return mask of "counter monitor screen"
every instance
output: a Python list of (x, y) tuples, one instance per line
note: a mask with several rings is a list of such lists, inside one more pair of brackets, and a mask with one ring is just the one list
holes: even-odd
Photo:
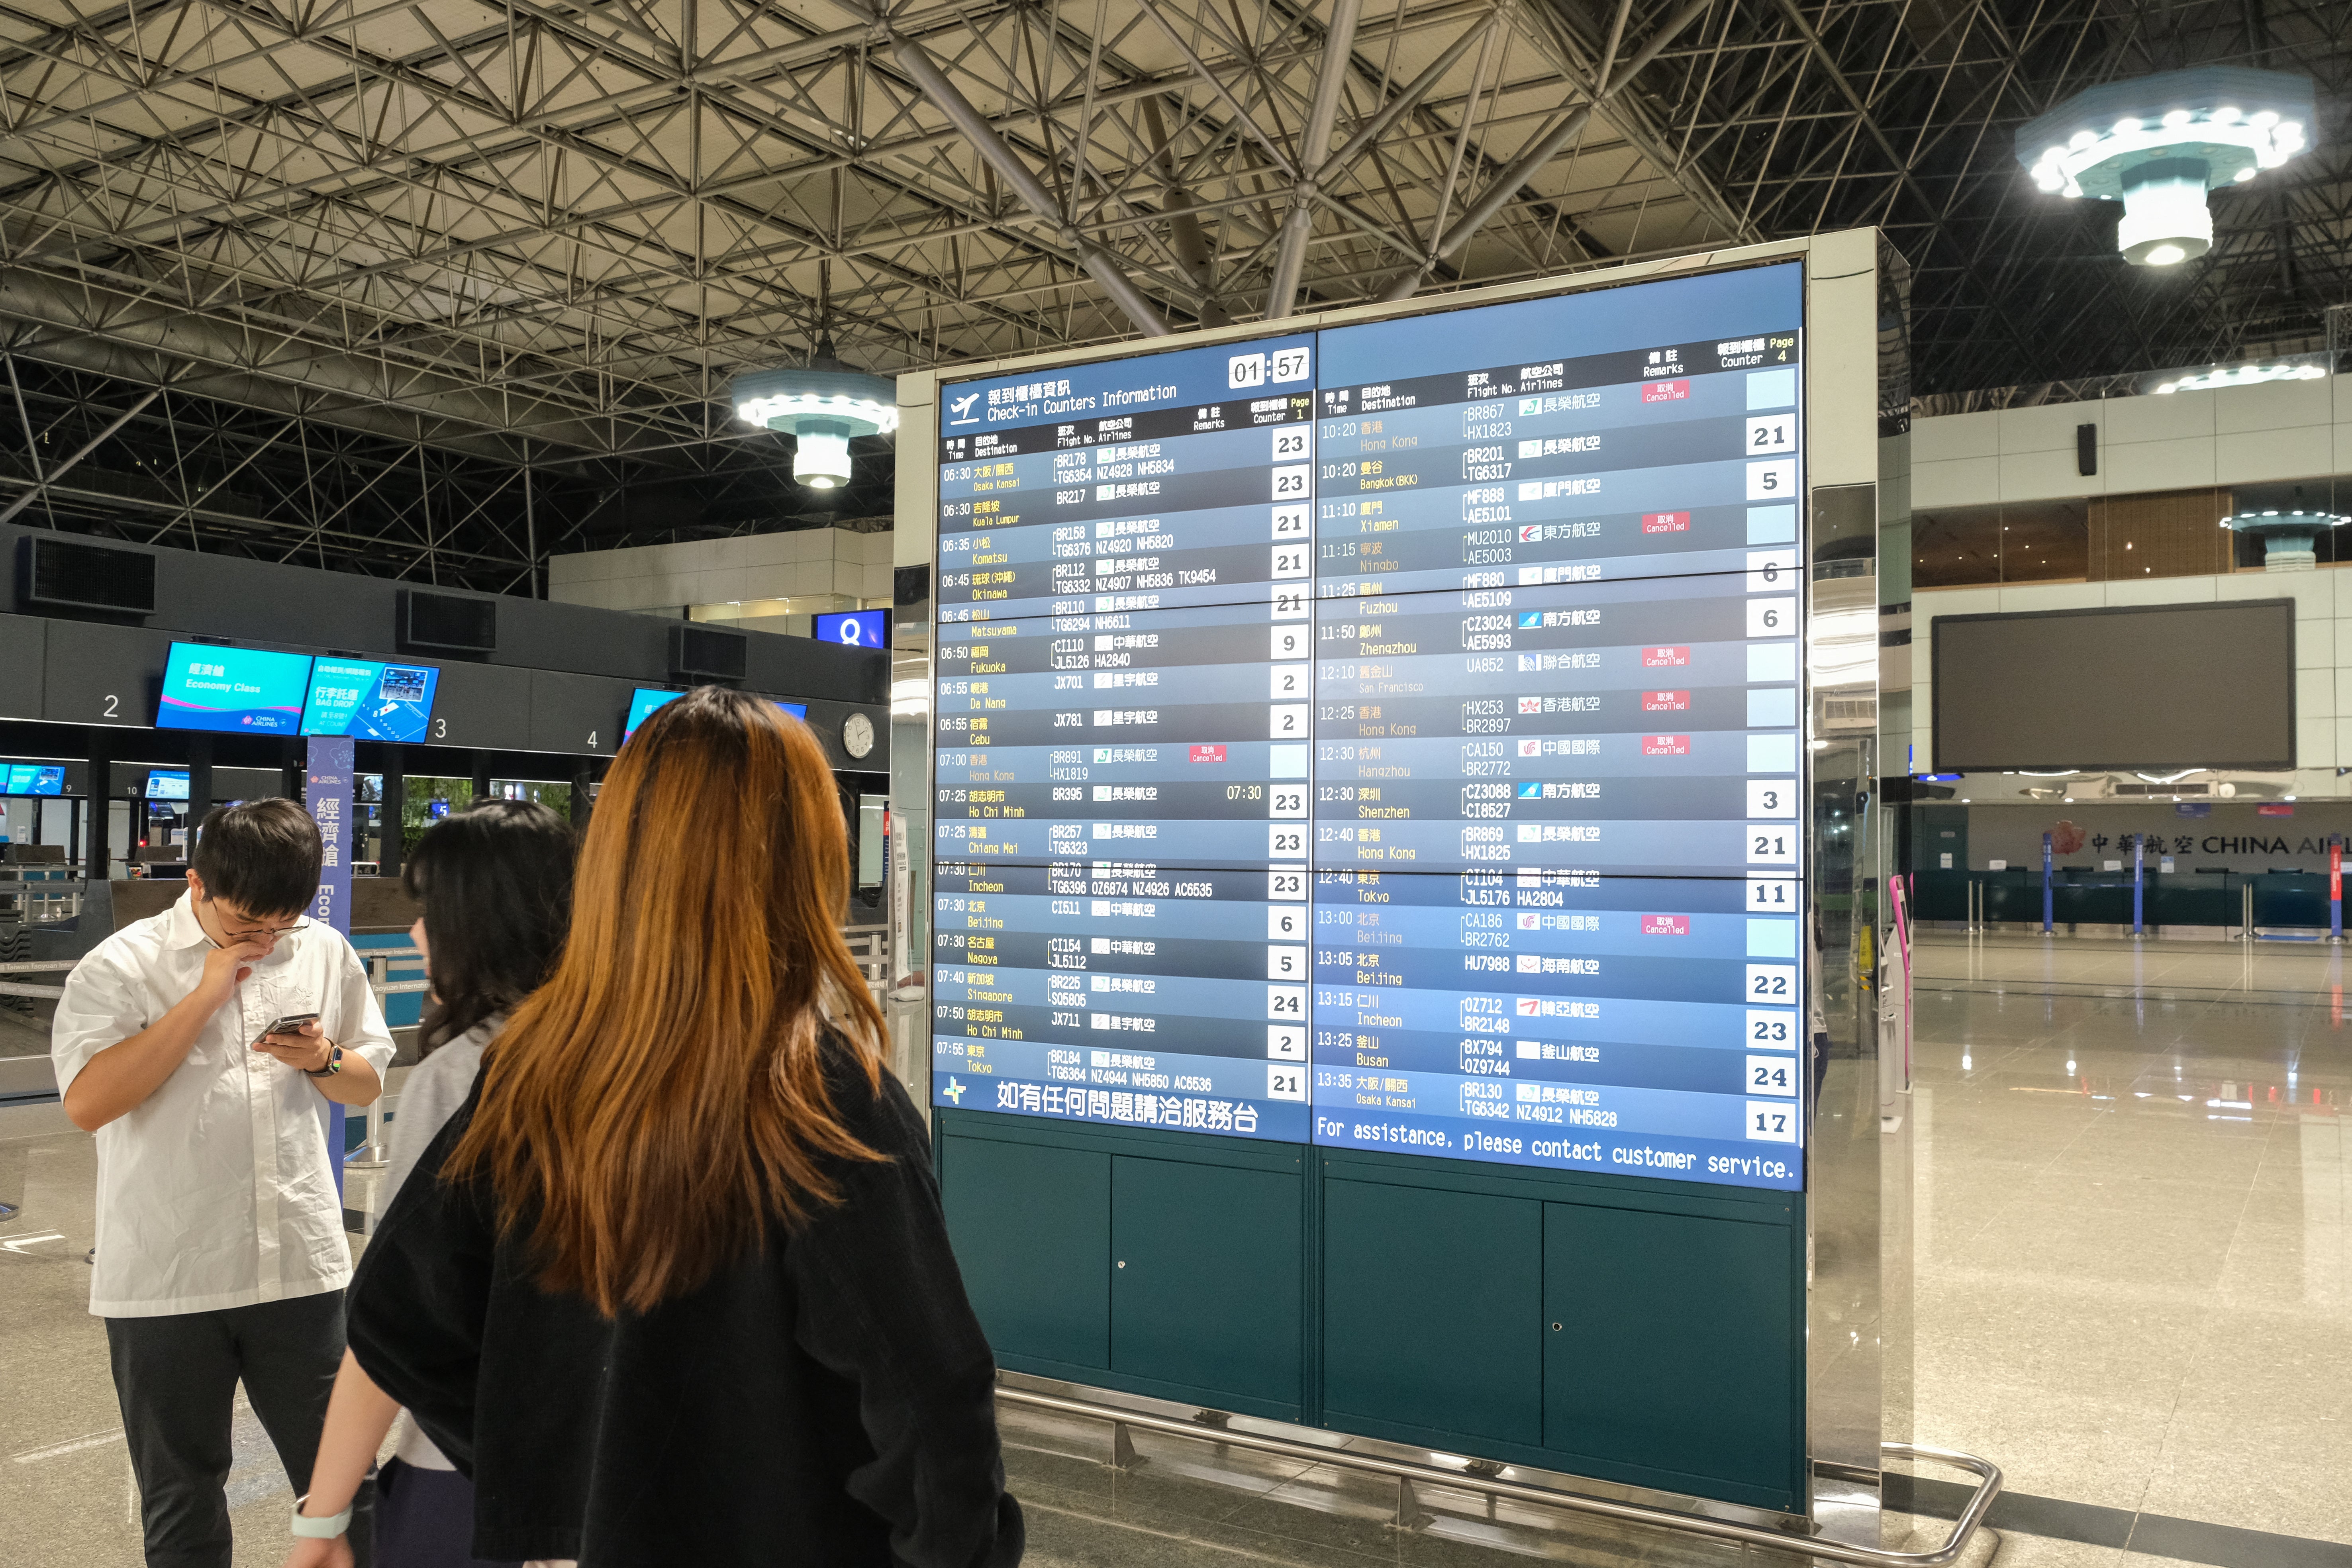
[(190, 774), (183, 771), (150, 770), (143, 792), (145, 799), (152, 801), (187, 801), (190, 797)]
[(312, 659), (307, 655), (175, 642), (170, 647), (156, 721), (158, 728), (232, 732), (296, 735), (299, 730)]
[[(686, 693), (682, 691), (653, 689), (639, 689), (634, 691), (625, 727), (625, 742), (653, 712)], [(806, 704), (777, 700), (774, 705), (794, 718), (806, 721)]]
[(1801, 271), (1783, 264), (944, 384), (939, 399), (933, 1101), (971, 1110), (1691, 1182), (1801, 1188), (1804, 1104), (1800, 575)]
[(65, 769), (63, 765), (11, 763), (5, 766), (5, 780), (0, 780), (0, 793), (19, 796), (60, 796), (64, 794)]
[(816, 640), (853, 647), (881, 649), (888, 647), (888, 611), (883, 608), (824, 614), (814, 616), (814, 634)]
[(321, 657), (314, 660), (302, 721), (302, 734), (401, 742), (419, 742), (430, 739), (433, 704), (440, 671), (435, 666)]

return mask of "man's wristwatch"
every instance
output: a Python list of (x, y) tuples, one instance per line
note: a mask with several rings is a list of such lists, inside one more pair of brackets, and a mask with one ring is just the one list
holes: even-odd
[(342, 1071), (343, 1050), (339, 1045), (331, 1045), (329, 1058), (326, 1066), (318, 1069), (300, 1069), (307, 1075), (315, 1079), (337, 1075)]
[(345, 1533), (352, 1515), (352, 1508), (348, 1506), (337, 1515), (326, 1518), (307, 1517), (301, 1510), (308, 1497), (297, 1500), (292, 1515), (291, 1531), (293, 1537), (310, 1539), (332, 1539)]

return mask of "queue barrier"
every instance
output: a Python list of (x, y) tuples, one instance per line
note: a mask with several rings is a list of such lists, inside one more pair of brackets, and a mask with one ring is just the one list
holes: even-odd
[[(2214, 927), (2233, 935), (2288, 932), (2327, 933), (2331, 921), (2330, 878), (2325, 870), (2247, 873), (2148, 870), (2144, 873), (2142, 920), (2147, 927)], [(2039, 929), (2044, 913), (2041, 869), (2036, 866), (1994, 870), (1924, 869), (1911, 873), (1916, 886), (1915, 913), (1917, 920), (1979, 927), (2001, 924)], [(2053, 870), (2050, 888), (2052, 924), (2111, 926), (2127, 931), (2133, 926), (2134, 873), (2128, 862), (2119, 871), (2061, 867)]]
[(1108, 1468), (1129, 1471), (1146, 1461), (1134, 1450), (1132, 1434), (1141, 1432), (1373, 1475), (1394, 1482), (1397, 1498), (1391, 1529), (1412, 1532), (1432, 1521), (1420, 1499), (1423, 1489), (1467, 1491), (1493, 1501), (1508, 1500), (1868, 1568), (1946, 1568), (1958, 1561), (2003, 1489), (2003, 1473), (1992, 1462), (1963, 1452), (1916, 1444), (1881, 1443), (1881, 1451), (1889, 1459), (1930, 1461), (1962, 1468), (1979, 1479), (1942, 1544), (1928, 1552), (1896, 1552), (1721, 1517), (1503, 1479), (1498, 1464), (1465, 1458), (1459, 1468), (1330, 1446), (1272, 1430), (1234, 1429), (1229, 1413), (1202, 1410), (1190, 1421), (1123, 1405), (1011, 1386), (999, 1381), (997, 1404), (1103, 1423), (1111, 1428)]

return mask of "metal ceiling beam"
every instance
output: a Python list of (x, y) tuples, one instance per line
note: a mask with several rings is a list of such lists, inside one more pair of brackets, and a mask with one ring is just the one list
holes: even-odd
[(1688, 0), (1654, 33), (1636, 54), (1611, 74), (1613, 53), (1630, 0), (1620, 10), (1608, 53), (1603, 54), (1600, 89), (1590, 100), (1567, 113), (1502, 173), (1432, 247), (1427, 256), (1397, 278), (1381, 295), (1385, 301), (1409, 300), (1431, 270), (1464, 246), (1500, 209), (1583, 130), (1596, 110), (1605, 106), (1676, 37), (1710, 6), (1714, 0)]
[(1298, 146), (1297, 164), (1302, 173), (1293, 185), (1291, 203), (1275, 261), (1264, 317), (1270, 321), (1288, 317), (1295, 306), (1313, 217), (1318, 178), (1323, 170), (1354, 47), (1362, 0), (1334, 0), (1316, 80), (1315, 94)]

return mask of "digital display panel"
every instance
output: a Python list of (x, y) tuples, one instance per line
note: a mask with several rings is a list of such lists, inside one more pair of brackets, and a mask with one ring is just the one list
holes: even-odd
[(940, 400), (935, 739), (934, 1101), (964, 1109), (1737, 1185), (1802, 1187), (1803, 1075), (1801, 269), (1780, 265), (945, 384)]
[(147, 777), (143, 793), (145, 798), (152, 801), (187, 801), (190, 795), (190, 775), (184, 771), (151, 770)]
[(1933, 764), (1941, 773), (2103, 769), (2242, 768), (2252, 771), (2290, 771), (2295, 766), (2296, 603), (2283, 599), (1939, 616), (1931, 621)]
[[(638, 689), (634, 691), (625, 727), (625, 742), (652, 712), (685, 695), (684, 691), (654, 689)], [(806, 721), (806, 704), (778, 700), (774, 705), (794, 718)]]
[(320, 657), (313, 661), (301, 725), (301, 733), (401, 742), (420, 742), (429, 737), (434, 698), (440, 671), (434, 666)]
[(887, 648), (888, 645), (888, 611), (883, 608), (856, 611), (821, 614), (814, 617), (814, 634), (816, 640), (870, 648)]
[(0, 779), (0, 794), (21, 796), (61, 796), (64, 791), (65, 769), (63, 765), (11, 763), (5, 767), (5, 779)]
[(307, 655), (175, 642), (170, 647), (156, 720), (158, 728), (236, 732), (294, 734), (299, 731), (312, 659)]

